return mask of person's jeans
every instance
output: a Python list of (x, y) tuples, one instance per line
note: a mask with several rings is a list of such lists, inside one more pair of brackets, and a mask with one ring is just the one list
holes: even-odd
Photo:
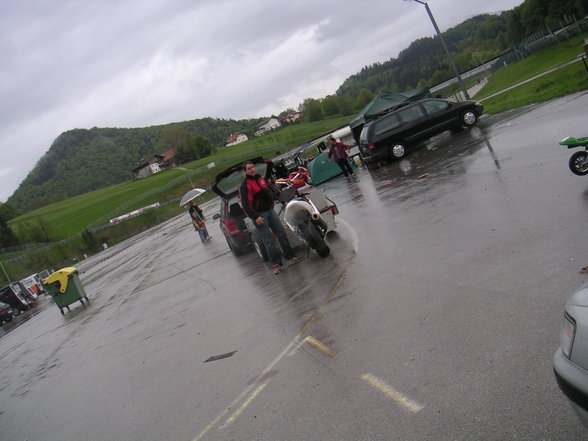
[(255, 226), (259, 232), (262, 240), (267, 252), (270, 262), (274, 265), (283, 265), (282, 260), (279, 252), (276, 248), (272, 240), (272, 236), (271, 231), (275, 234), (279, 244), (283, 251), (285, 259), (290, 259), (294, 257), (294, 251), (290, 245), (283, 227), (276, 212), (272, 209), (270, 210), (258, 213), (265, 221), (263, 225), (259, 225), (255, 222)]
[(344, 159), (339, 159), (337, 162), (339, 166), (343, 172), (345, 176), (348, 176), (354, 173), (349, 163), (347, 158)]
[(202, 242), (204, 242), (208, 236), (208, 232), (207, 232), (206, 228), (204, 228), (199, 230), (198, 231), (199, 235)]

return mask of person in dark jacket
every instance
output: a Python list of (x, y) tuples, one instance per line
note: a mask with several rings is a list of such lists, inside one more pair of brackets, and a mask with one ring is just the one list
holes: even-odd
[(239, 189), (239, 194), (242, 206), (245, 212), (253, 221), (256, 228), (259, 232), (262, 240), (267, 252), (269, 259), (273, 266), (273, 274), (279, 274), (283, 263), (280, 255), (273, 243), (271, 232), (275, 234), (289, 264), (292, 265), (304, 259), (302, 256), (295, 256), (294, 252), (287, 238), (286, 233), (276, 213), (273, 208), (275, 196), (271, 190), (263, 177), (256, 173), (254, 163), (250, 161), (246, 161), (243, 165), (245, 173), (245, 178)]
[(332, 137), (330, 137), (328, 143), (328, 152), (327, 157), (329, 161), (331, 161), (332, 156), (343, 172), (346, 177), (353, 174), (353, 171), (349, 163), (347, 153), (350, 149), (350, 147), (344, 143), (338, 142)]
[(210, 239), (205, 223), (205, 218), (201, 209), (193, 201), (189, 201), (189, 212), (194, 228), (199, 234), (202, 243)]

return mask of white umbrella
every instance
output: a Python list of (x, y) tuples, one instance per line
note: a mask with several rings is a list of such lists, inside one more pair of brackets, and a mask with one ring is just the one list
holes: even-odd
[(189, 191), (182, 197), (180, 202), (180, 206), (182, 206), (186, 204), (194, 199), (199, 196), (206, 191), (205, 189), (197, 188), (196, 188)]

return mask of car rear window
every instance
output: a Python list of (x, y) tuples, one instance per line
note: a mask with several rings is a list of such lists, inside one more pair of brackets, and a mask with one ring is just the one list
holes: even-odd
[[(245, 178), (245, 174), (244, 169), (240, 168), (229, 175), (225, 177), (217, 183), (218, 189), (222, 191), (226, 195), (236, 192)], [(256, 173), (262, 176), (266, 176), (267, 167), (267, 163), (256, 163), (255, 165)]]
[(368, 143), (368, 134), (369, 126), (365, 125), (362, 129), (362, 130), (360, 134), (359, 142), (364, 145)]
[(379, 135), (386, 132), (397, 128), (401, 126), (401, 124), (396, 114), (391, 114), (376, 123), (374, 130), (374, 135)]
[(445, 110), (449, 108), (449, 104), (447, 102), (443, 101), (432, 100), (430, 101), (421, 102), (425, 110), (428, 114), (431, 114)]

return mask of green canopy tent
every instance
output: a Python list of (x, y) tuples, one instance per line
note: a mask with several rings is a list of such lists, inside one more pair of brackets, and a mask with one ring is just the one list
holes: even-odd
[(350, 121), (349, 126), (353, 134), (355, 140), (359, 145), (359, 137), (362, 129), (365, 124), (375, 118), (405, 103), (418, 100), (422, 98), (432, 96), (428, 88), (421, 88), (400, 93), (388, 92), (379, 93)]
[[(313, 185), (317, 185), (326, 181), (343, 173), (340, 167), (334, 160), (328, 162), (328, 152), (324, 151), (312, 160), (307, 166), (307, 168), (310, 174)], [(355, 163), (349, 158), (347, 158), (352, 168), (357, 167)]]

